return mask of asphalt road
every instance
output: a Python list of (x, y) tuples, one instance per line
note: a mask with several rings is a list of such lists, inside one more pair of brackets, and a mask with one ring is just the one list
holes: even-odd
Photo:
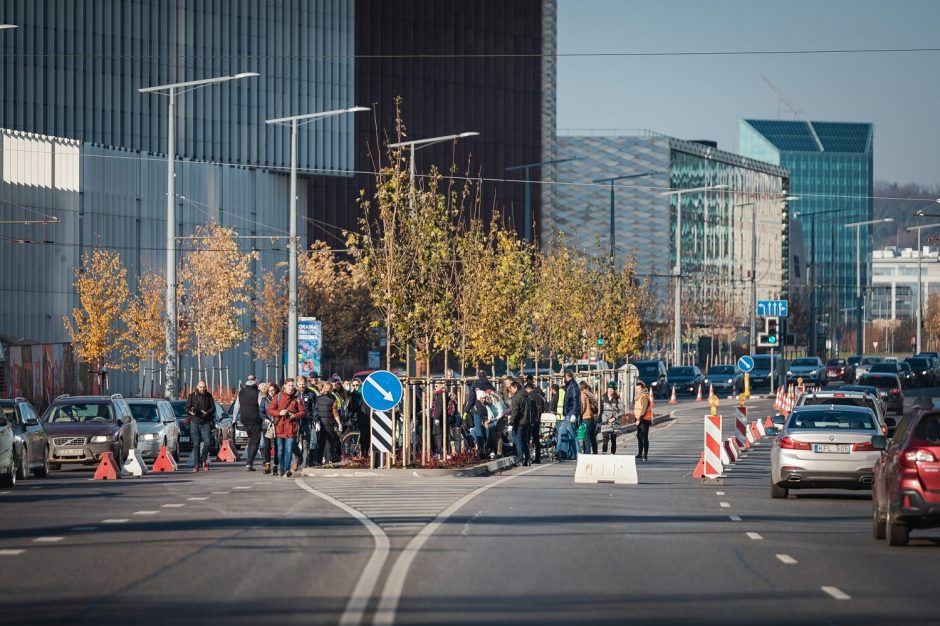
[[(703, 403), (682, 402), (671, 421), (653, 430), (649, 464), (639, 464), (640, 486), (574, 485), (572, 463), (533, 466), (486, 478), (422, 477), (410, 475), (276, 479), (235, 466), (214, 466), (209, 473), (160, 475), (110, 482), (92, 481), (90, 470), (55, 471), (50, 479), (21, 481), (13, 491), (0, 492), (0, 570), (5, 573), (0, 608), (3, 624), (208, 624), (627, 624), (940, 624), (936, 592), (940, 571), (940, 531), (914, 532), (910, 548), (891, 548), (870, 538), (871, 501), (867, 493), (827, 491), (798, 493), (785, 500), (770, 499), (768, 439), (728, 472), (722, 485), (705, 485), (689, 477), (701, 450)], [(635, 439), (623, 436), (618, 453), (635, 453)], [(757, 401), (751, 415), (769, 413), (769, 401)], [(722, 401), (722, 412), (729, 416), (731, 403)]]

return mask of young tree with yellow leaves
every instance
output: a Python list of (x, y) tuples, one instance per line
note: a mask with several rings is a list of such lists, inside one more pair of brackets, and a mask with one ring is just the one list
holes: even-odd
[(255, 289), (255, 299), (252, 311), (253, 328), (251, 349), (254, 357), (267, 364), (277, 364), (282, 350), (284, 330), (288, 320), (288, 297), (284, 279), (273, 270), (263, 271)]
[(218, 355), (220, 377), (222, 369), (222, 352), (236, 345), (247, 336), (240, 324), (240, 316), (244, 314), (250, 301), (248, 286), (251, 275), (250, 263), (258, 257), (257, 252), (242, 252), (234, 230), (214, 222), (208, 225), (197, 227), (192, 250), (185, 255), (180, 274), (180, 283), (184, 285), (187, 297), (186, 320), (191, 340), (192, 352), (196, 355), (201, 369), (201, 357)]
[(926, 304), (926, 309), (924, 317), (924, 325), (927, 336), (926, 344), (932, 346), (940, 345), (940, 294), (933, 293), (928, 296)]
[(165, 316), (165, 278), (161, 273), (147, 272), (138, 277), (136, 291), (130, 299), (122, 315), (125, 329), (121, 334), (121, 343), (123, 356), (134, 361), (134, 367), (139, 371), (141, 362), (150, 360), (150, 376), (153, 377), (156, 362), (162, 362), (165, 354), (166, 323)]
[(108, 358), (117, 346), (120, 335), (117, 325), (121, 318), (121, 311), (127, 299), (128, 293), (125, 268), (118, 253), (100, 248), (94, 248), (91, 252), (83, 254), (80, 267), (76, 268), (74, 285), (79, 301), (79, 307), (72, 310), (72, 318), (64, 316), (63, 321), (72, 341), (75, 352), (84, 362), (97, 365), (100, 372), (103, 366), (113, 365)]

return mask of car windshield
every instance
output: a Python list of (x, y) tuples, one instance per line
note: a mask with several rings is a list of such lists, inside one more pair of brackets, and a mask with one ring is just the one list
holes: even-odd
[(856, 430), (875, 430), (875, 423), (874, 416), (869, 412), (830, 410), (822, 411), (812, 410), (808, 411), (795, 412), (790, 419), (788, 426), (790, 430), (798, 429), (803, 430), (837, 429)]
[(130, 403), (130, 407), (133, 418), (138, 422), (145, 422), (156, 423), (161, 421), (159, 413), (155, 404), (145, 403)]
[(799, 358), (792, 361), (792, 366), (799, 367), (815, 366), (818, 364), (815, 358)]
[(898, 366), (894, 363), (884, 362), (882, 363), (874, 364), (870, 371), (874, 373), (877, 372), (889, 372), (893, 373), (898, 371)]
[(926, 359), (922, 358), (911, 358), (907, 361), (912, 369), (923, 370), (928, 369), (928, 363)]
[(113, 421), (110, 407), (108, 403), (103, 402), (91, 403), (69, 402), (52, 406), (45, 417), (44, 423), (55, 424), (80, 423), (101, 423)]
[(693, 368), (689, 367), (673, 367), (668, 369), (667, 375), (668, 377), (683, 376), (693, 376), (694, 374)]
[(759, 355), (753, 357), (755, 369), (764, 369), (769, 370), (771, 366), (771, 360), (769, 355)]
[(864, 375), (859, 379), (859, 384), (874, 386), (880, 389), (887, 389), (899, 387), (899, 382), (896, 376), (884, 375)]
[(847, 363), (850, 365), (856, 365), (860, 362), (861, 358), (861, 357), (854, 356), (847, 359)]
[(911, 366), (907, 363), (899, 363), (898, 366), (900, 370), (906, 373), (911, 371)]
[(803, 403), (804, 406), (823, 405), (848, 406), (857, 406), (874, 410), (873, 402), (870, 398), (860, 397), (829, 397), (807, 396)]
[(735, 372), (734, 366), (730, 365), (716, 365), (709, 368), (708, 373), (710, 375), (733, 375)]
[(642, 363), (638, 364), (634, 364), (637, 368), (641, 376), (655, 376), (659, 374), (658, 364), (654, 363)]
[(827, 366), (843, 366), (845, 362), (840, 359), (831, 359), (827, 362)]
[(936, 415), (925, 415), (918, 424), (914, 430), (914, 437), (921, 442), (931, 445), (940, 445), (940, 416)]
[(878, 357), (866, 357), (861, 360), (861, 364), (864, 365), (873, 365), (873, 364), (881, 362), (881, 359)]
[(189, 416), (186, 411), (187, 401), (185, 400), (175, 400), (171, 402), (176, 418), (185, 418)]

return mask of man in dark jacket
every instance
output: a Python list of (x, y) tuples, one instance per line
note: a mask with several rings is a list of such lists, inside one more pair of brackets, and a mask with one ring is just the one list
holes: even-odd
[(541, 463), (541, 440), (540, 436), (541, 416), (546, 410), (546, 401), (540, 389), (535, 385), (533, 381), (528, 380), (525, 387), (525, 391), (527, 395), (528, 405), (530, 409), (530, 416), (528, 429), (535, 451), (535, 457), (533, 462), (537, 464)]
[(488, 391), (491, 393), (495, 391), (483, 370), (479, 370), (477, 374), (477, 379), (469, 388), (464, 408), (464, 413), (468, 413), (472, 416), (473, 422), (473, 429), (472, 434), (479, 450), (482, 450), (485, 445), (487, 434), (484, 426), (484, 422), (487, 418), (488, 412), (486, 407), (482, 401)]
[(531, 409), (527, 406), (529, 403), (527, 395), (517, 381), (512, 381), (509, 386), (510, 398), (509, 419), (512, 438), (516, 454), (515, 465), (527, 466), (531, 464), (531, 458), (528, 443), (528, 436), (527, 432)]
[(563, 418), (558, 425), (557, 453), (560, 460), (575, 460), (577, 456), (577, 430), (582, 410), (580, 398), (580, 388), (571, 370), (567, 370), (564, 375), (565, 384), (562, 411)]
[(296, 386), (298, 395), (304, 406), (306, 416), (300, 421), (297, 442), (294, 448), (294, 461), (292, 465), (294, 470), (299, 466), (309, 467), (313, 465), (319, 465), (322, 457), (318, 443), (317, 434), (314, 423), (315, 411), (315, 405), (317, 394), (314, 388), (310, 386), (305, 376), (298, 376)]
[(248, 375), (244, 388), (239, 391), (237, 398), (235, 412), (238, 420), (242, 425), (248, 436), (246, 471), (255, 471), (253, 464), (258, 451), (261, 438), (262, 419), (259, 408), (259, 391), (255, 375)]
[(211, 430), (215, 416), (215, 401), (204, 380), (199, 380), (195, 391), (190, 394), (187, 403), (187, 413), (190, 417), (190, 434), (193, 448), (192, 452), (193, 466), (193, 472), (198, 472), (201, 466), (207, 472), (209, 468), (208, 458), (211, 441)]

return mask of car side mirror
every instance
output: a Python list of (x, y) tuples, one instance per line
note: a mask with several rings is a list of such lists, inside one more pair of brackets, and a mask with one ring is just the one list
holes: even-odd
[(132, 420), (131, 416), (126, 415), (122, 415), (120, 419), (121, 423), (125, 424), (129, 424)]
[(776, 413), (772, 418), (772, 424), (782, 426), (785, 422), (785, 416), (780, 413)]
[(39, 425), (39, 421), (36, 419), (30, 419), (26, 420), (25, 425), (30, 427), (37, 426)]
[(776, 436), (778, 433), (778, 429), (775, 427), (766, 427), (764, 428), (765, 432), (765, 436)]
[(887, 438), (882, 435), (876, 435), (871, 438), (871, 443), (872, 447), (876, 450), (882, 450), (886, 449), (887, 445)]

